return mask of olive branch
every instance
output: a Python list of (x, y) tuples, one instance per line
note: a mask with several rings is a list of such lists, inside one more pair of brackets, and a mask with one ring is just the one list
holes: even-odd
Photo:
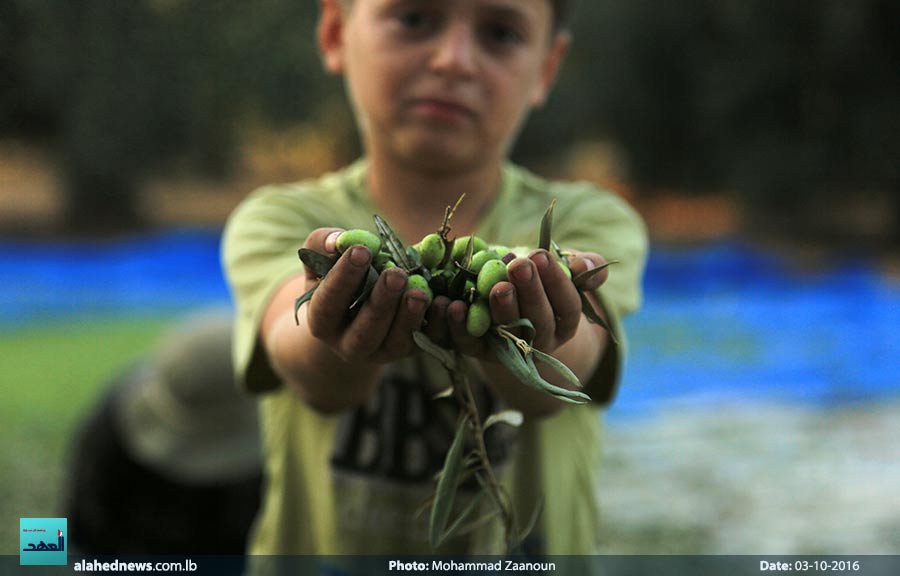
[[(421, 351), (437, 360), (449, 375), (451, 386), (437, 395), (435, 399), (454, 398), (459, 408), (459, 416), (454, 436), (436, 481), (435, 493), (422, 505), (421, 511), (429, 510), (429, 537), (432, 548), (437, 549), (450, 539), (463, 535), (495, 519), (502, 523), (507, 553), (515, 550), (535, 526), (542, 508), (538, 504), (527, 522), (521, 525), (514, 512), (510, 496), (498, 479), (489, 457), (484, 437), (487, 430), (496, 425), (522, 426), (525, 417), (518, 411), (506, 410), (487, 416), (482, 422), (473, 393), (463, 355), (457, 350), (442, 347), (419, 330), (413, 333), (414, 342)], [(375, 214), (375, 227), (382, 243), (347, 313), (353, 316), (370, 294), (381, 272), (375, 262), (384, 268), (394, 265), (403, 268), (408, 274), (421, 276), (427, 283), (427, 290), (465, 301), (472, 309), (479, 300), (478, 291), (472, 285), (480, 276), (473, 263), (477, 238), (469, 235), (458, 259), (451, 258), (458, 240), (450, 240), (450, 220), (463, 199), (462, 195), (454, 206), (447, 208), (436, 238), (426, 245), (425, 239), (416, 246), (405, 246), (384, 219)], [(583, 404), (591, 400), (577, 377), (563, 362), (533, 346), (535, 328), (530, 320), (523, 318), (507, 325), (491, 325), (483, 335), (491, 352), (502, 365), (522, 383), (566, 403)], [(568, 255), (551, 239), (554, 199), (542, 218), (538, 248), (549, 251), (568, 272)], [(337, 260), (302, 247), (298, 253), (305, 266), (321, 278), (326, 275)], [(589, 320), (604, 327), (615, 343), (615, 335), (603, 316), (596, 311), (584, 291), (579, 289), (583, 313)], [(457, 505), (456, 496), (461, 486), (474, 478), (481, 489), (464, 507)], [(573, 388), (566, 388), (550, 383), (538, 372), (538, 362), (557, 372)], [(575, 286), (617, 261), (612, 260), (603, 265), (590, 269), (572, 278)], [(295, 300), (295, 319), (301, 305), (312, 297), (318, 285)], [(437, 266), (431, 267), (422, 263), (425, 258)], [(433, 254), (436, 245), (440, 253)], [(486, 499), (487, 511), (482, 510)]]

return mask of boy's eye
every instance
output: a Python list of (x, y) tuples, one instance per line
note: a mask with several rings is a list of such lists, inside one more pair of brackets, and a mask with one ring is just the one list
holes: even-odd
[(434, 24), (434, 18), (426, 12), (421, 10), (405, 10), (396, 15), (396, 20), (406, 29), (413, 31), (423, 30)]
[(523, 35), (514, 27), (503, 23), (490, 23), (485, 26), (483, 30), (483, 37), (492, 45), (499, 47), (509, 47), (521, 43), (524, 39)]

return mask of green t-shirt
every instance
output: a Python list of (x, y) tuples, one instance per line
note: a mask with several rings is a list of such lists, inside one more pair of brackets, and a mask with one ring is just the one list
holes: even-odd
[[(415, 514), (434, 490), (434, 474), (440, 469), (455, 428), (456, 414), (453, 401), (432, 401), (433, 393), (447, 387), (446, 375), (424, 354), (413, 357), (387, 368), (369, 405), (335, 415), (318, 414), (277, 381), (259, 339), (260, 320), (270, 298), (282, 283), (303, 270), (296, 252), (313, 229), (328, 226), (375, 230), (372, 205), (366, 189), (366, 162), (361, 160), (342, 170), (311, 181), (261, 188), (248, 197), (228, 220), (223, 243), (223, 262), (237, 308), (234, 351), (237, 374), (248, 390), (259, 393), (266, 480), (265, 498), (248, 547), (251, 554), (411, 554), (432, 552), (427, 543), (427, 514)], [(600, 445), (599, 405), (567, 407), (548, 419), (525, 423), (519, 430), (496, 425), (487, 439), (490, 456), (508, 489), (523, 521), (527, 519), (535, 502), (543, 499), (543, 511), (528, 545), (548, 554), (583, 554), (595, 551), (598, 522), (595, 491)], [(551, 183), (508, 163), (496, 201), (476, 232), (488, 242), (512, 246), (537, 246), (541, 218), (554, 197), (558, 200), (554, 212), (553, 238), (564, 248), (587, 250), (620, 260), (599, 292), (602, 303), (622, 343), (620, 319), (640, 305), (640, 283), (647, 252), (647, 235), (640, 217), (618, 197), (586, 183)], [(446, 551), (469, 553), (503, 552), (497, 528), (490, 525), (470, 537), (451, 542)], [(612, 346), (609, 359), (588, 384), (600, 379), (618, 379), (624, 349)], [(479, 400), (490, 412), (501, 408), (498, 398), (476, 382)], [(433, 216), (438, 228), (441, 214)]]

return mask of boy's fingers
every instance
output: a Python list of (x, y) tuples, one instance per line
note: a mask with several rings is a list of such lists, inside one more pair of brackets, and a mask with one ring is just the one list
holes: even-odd
[(427, 297), (421, 289), (413, 289), (405, 292), (401, 297), (394, 320), (385, 338), (381, 347), (376, 353), (372, 360), (383, 361), (388, 361), (407, 356), (411, 353), (416, 345), (412, 338), (412, 333), (421, 328), (428, 305)]
[[(570, 268), (574, 277), (588, 270), (601, 266), (606, 263), (605, 259), (598, 254), (587, 252), (573, 252), (573, 256), (569, 258)], [(598, 288), (607, 280), (609, 271), (608, 268), (600, 271), (579, 283), (577, 287), (581, 290), (594, 290)]]
[[(381, 347), (394, 321), (395, 316), (398, 312), (398, 305), (407, 285), (407, 275), (402, 269), (394, 268), (381, 274), (371, 293), (355, 318), (347, 327), (340, 339), (338, 350), (346, 360), (361, 360), (369, 358)], [(354, 246), (351, 251), (365, 248)]]
[[(308, 235), (302, 247), (329, 256), (336, 256), (336, 239), (344, 229), (338, 228), (318, 228)], [(305, 269), (306, 277), (313, 280), (318, 279), (318, 276), (308, 269)]]
[(468, 307), (464, 301), (456, 300), (450, 303), (447, 309), (447, 325), (450, 336), (454, 344), (460, 352), (466, 355), (474, 357), (483, 357), (485, 349), (485, 344), (479, 339), (475, 338), (468, 334), (466, 327), (466, 319)]
[(305, 240), (303, 247), (309, 249), (328, 255), (336, 255), (336, 240), (340, 233), (344, 231), (342, 228), (325, 227), (313, 230)]
[(489, 298), (489, 304), (492, 320), (494, 324), (508, 324), (517, 320), (520, 318), (519, 308), (515, 286), (509, 282), (503, 281), (497, 283), (491, 290)]
[(509, 264), (508, 269), (510, 280), (514, 284), (517, 297), (518, 313), (521, 317), (528, 318), (532, 323), (538, 336), (545, 336), (535, 343), (541, 345), (546, 337), (553, 338), (556, 331), (556, 322), (553, 311), (547, 297), (535, 264), (531, 259), (519, 258)]
[(350, 305), (354, 300), (359, 287), (368, 271), (371, 256), (365, 247), (355, 246), (342, 255), (328, 274), (322, 281), (309, 303), (308, 320), (311, 334), (329, 343), (334, 343), (340, 335)]
[(545, 250), (532, 254), (532, 259), (539, 273), (542, 285), (554, 315), (555, 327), (555, 337), (560, 343), (569, 339), (575, 334), (580, 321), (581, 307), (581, 301), (577, 291), (559, 264), (552, 259)]
[(440, 345), (444, 343), (447, 335), (448, 326), (447, 309), (451, 302), (449, 298), (445, 296), (436, 296), (433, 301), (426, 314), (426, 324), (423, 331), (432, 341)]

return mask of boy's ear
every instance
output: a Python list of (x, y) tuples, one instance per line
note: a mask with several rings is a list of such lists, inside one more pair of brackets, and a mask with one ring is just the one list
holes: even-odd
[(343, 37), (344, 15), (340, 0), (320, 0), (320, 12), (317, 30), (317, 39), (324, 68), (331, 73), (340, 75), (343, 71)]
[(534, 94), (532, 96), (532, 106), (537, 107), (541, 106), (545, 103), (558, 75), (560, 69), (571, 42), (571, 35), (566, 32), (558, 32), (555, 36), (552, 44), (546, 55), (542, 65), (541, 80), (535, 88)]

